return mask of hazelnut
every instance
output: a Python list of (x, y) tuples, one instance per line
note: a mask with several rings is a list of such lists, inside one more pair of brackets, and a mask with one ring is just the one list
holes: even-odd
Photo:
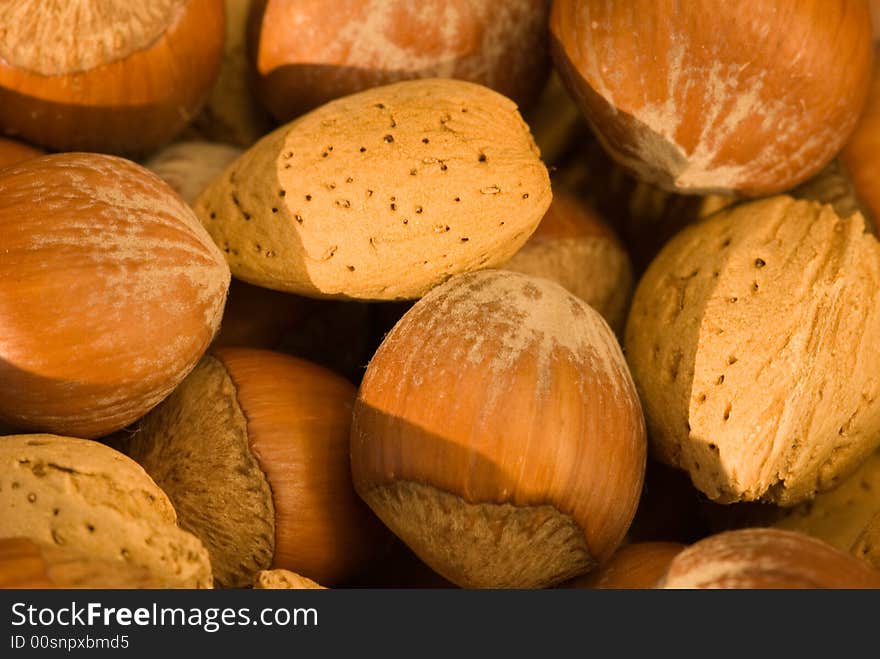
[(616, 338), (598, 312), (554, 282), (503, 270), (487, 270), (453, 277), (416, 302), (388, 334), (368, 365), (354, 408), (351, 447), (355, 488), (381, 519), (433, 570), (461, 587), (525, 588), (551, 586), (588, 571), (610, 556), (622, 540), (636, 508), (645, 470), (646, 444), (640, 404)]
[(222, 255), (190, 209), (170, 187), (141, 166), (115, 156), (69, 152), (35, 158), (0, 170), (0, 243), (4, 254), (0, 262), (0, 418), (17, 428), (88, 438), (100, 437), (129, 425), (161, 401), (192, 369), (213, 338), (222, 316), (230, 274)]
[(692, 545), (675, 556), (658, 584), (658, 588), (677, 589), (880, 589), (880, 572), (871, 568), (862, 561), (819, 540), (797, 532), (774, 529), (742, 529), (709, 536)]
[(815, 174), (837, 154), (854, 128), (867, 96), (872, 55), (871, 22), (867, 2), (828, 2), (824, 0), (766, 0), (748, 3), (747, 11), (741, 4), (711, 0), (669, 4), (645, 0), (556, 0), (550, 16), (551, 51), (560, 74), (604, 146), (614, 158), (640, 178), (670, 190), (691, 193), (718, 192), (757, 197), (785, 191)]
[(840, 160), (852, 182), (856, 195), (862, 203), (868, 216), (876, 223), (880, 220), (880, 165), (876, 156), (880, 145), (880, 59), (875, 59), (870, 95), (865, 109), (852, 135), (840, 153)]
[(682, 544), (671, 542), (644, 542), (625, 545), (619, 548), (607, 563), (592, 572), (568, 582), (565, 586), (570, 588), (593, 589), (650, 589), (655, 587), (658, 581), (665, 573), (672, 560), (686, 547)]
[(67, 0), (53, 4), (48, 12), (44, 0), (11, 0), (0, 4), (0, 75), (0, 131), (61, 151), (98, 151), (128, 154), (144, 153), (170, 140), (193, 117), (211, 89), (219, 70), (224, 38), (224, 9), (222, 0), (151, 0), (147, 3), (128, 0)]
[(124, 448), (167, 493), (178, 512), (181, 526), (200, 538), (210, 553), (215, 583), (222, 587), (247, 587), (261, 569), (284, 568), (331, 587), (350, 578), (386, 549), (388, 535), (352, 488), (349, 464), (349, 432), (355, 389), (347, 380), (321, 367), (288, 355), (247, 348), (223, 348), (206, 355), (186, 380), (163, 403), (145, 417)]
[(415, 3), (380, 0), (349, 0), (328, 12), (324, 1), (289, 2), (285, 0), (266, 0), (252, 3), (250, 49), (256, 76), (256, 90), (260, 99), (277, 120), (285, 122), (334, 99), (377, 86), (408, 79), (440, 77), (461, 79), (486, 85), (526, 107), (538, 96), (550, 70), (546, 32), (550, 0), (451, 0)]

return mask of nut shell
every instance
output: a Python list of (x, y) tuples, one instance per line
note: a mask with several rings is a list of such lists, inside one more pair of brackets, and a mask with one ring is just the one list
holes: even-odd
[(559, 0), (553, 4), (550, 21), (552, 54), (561, 76), (611, 156), (644, 180), (681, 193), (724, 192), (756, 197), (782, 192), (814, 175), (836, 155), (852, 131), (867, 97), (872, 55), (871, 20), (865, 0), (752, 0), (735, 4), (718, 0), (697, 0), (686, 4), (645, 0)]
[(203, 141), (185, 141), (172, 144), (160, 150), (144, 162), (144, 166), (170, 185), (188, 204), (193, 205), (196, 199), (212, 180), (219, 176), (228, 165), (241, 155), (242, 149), (227, 144)]
[(56, 588), (67, 589), (80, 588), (103, 589), (168, 588), (174, 585), (153, 576), (146, 568), (94, 557), (64, 547), (41, 545), (26, 537), (0, 538), (0, 589), (47, 589)]
[(851, 472), (877, 447), (880, 437), (880, 345), (864, 339), (880, 332), (880, 245), (865, 230), (860, 214), (842, 220), (829, 206), (782, 196), (735, 206), (679, 233), (651, 264), (637, 287), (627, 325), (625, 342), (628, 360), (645, 407), (652, 452), (660, 461), (686, 470), (697, 488), (713, 500), (723, 503), (762, 500), (790, 506), (831, 488)]
[(880, 589), (880, 571), (874, 570), (861, 561), (819, 540), (796, 532), (771, 529), (744, 529), (713, 535), (690, 546), (674, 558), (657, 587), (669, 589)]
[(69, 152), (37, 158), (0, 170), (0, 240), (4, 250), (0, 271), (0, 417), (15, 427), (89, 438), (104, 436), (129, 424), (160, 402), (192, 369), (213, 338), (221, 318), (230, 277), (225, 261), (188, 206), (163, 182), (142, 167), (119, 157)]
[(871, 86), (870, 95), (865, 108), (853, 133), (840, 154), (840, 160), (849, 176), (859, 200), (876, 224), (880, 219), (880, 164), (876, 155), (880, 149), (880, 61), (875, 52), (875, 64)]
[(145, 153), (172, 139), (190, 120), (206, 98), (216, 78), (222, 56), (224, 27), (224, 0), (152, 0), (147, 4), (122, 0), (66, 0), (47, 10), (42, 0), (15, 0), (0, 7), (0, 24), (7, 26), (0, 41), (0, 131), (60, 151), (98, 151), (131, 155)]
[(557, 191), (547, 212), (536, 230), (521, 249), (503, 265), (504, 269), (553, 280), (586, 302), (602, 315), (616, 333), (622, 332), (634, 286), (634, 280), (631, 262), (624, 248), (612, 230), (594, 210), (572, 194)]
[(526, 125), (510, 100), (484, 87), (461, 81), (433, 79), (396, 83), (333, 101), (266, 136), (239, 158), (205, 190), (196, 203), (196, 213), (226, 255), (234, 276), (253, 284), (308, 296), (374, 300), (416, 298), (453, 274), (503, 263), (522, 246), (537, 226), (551, 201), (549, 176)]
[(368, 366), (355, 405), (352, 430), (352, 470), (356, 489), (382, 520), (433, 570), (462, 587), (537, 587), (553, 585), (581, 573), (610, 556), (621, 541), (635, 510), (644, 475), (646, 446), (640, 405), (615, 336), (598, 313), (554, 282), (507, 271), (490, 270), (456, 276), (415, 303), (388, 334)]
[(654, 588), (676, 555), (685, 549), (685, 545), (669, 542), (643, 542), (625, 545), (618, 549), (608, 562), (599, 568), (588, 574), (577, 578), (566, 584), (567, 587), (586, 589), (649, 589)]
[(226, 347), (208, 354), (170, 397), (148, 415), (124, 449), (165, 489), (178, 511), (182, 527), (201, 538), (211, 555), (215, 581), (223, 587), (247, 587), (261, 569), (286, 568), (330, 587), (349, 579), (383, 551), (388, 535), (357, 496), (351, 484), (348, 447), (354, 387), (342, 377), (304, 360), (271, 351)]
[(314, 581), (289, 570), (279, 569), (273, 570), (263, 570), (257, 573), (254, 583), (253, 588), (257, 590), (262, 589), (325, 589), (325, 587), (320, 585)]
[(0, 137), (0, 168), (25, 160), (43, 155), (43, 151), (30, 145), (18, 141)]
[(124, 455), (98, 442), (51, 435), (14, 435), (1, 438), (0, 448), (0, 537), (26, 537), (42, 544), (70, 549), (93, 559), (119, 565), (122, 571), (131, 566), (145, 568), (158, 579), (187, 588), (210, 587), (212, 583), (208, 553), (196, 537), (178, 528), (176, 514), (169, 499), (141, 467)]
[(525, 107), (533, 103), (550, 71), (546, 29), (550, 0), (423, 0), (417, 4), (406, 0), (341, 0), (329, 14), (323, 0), (264, 0), (252, 3), (251, 28), (251, 54), (256, 74), (257, 94), (277, 120), (284, 122), (334, 99), (374, 87), (408, 79), (441, 77), (459, 79), (486, 85)]

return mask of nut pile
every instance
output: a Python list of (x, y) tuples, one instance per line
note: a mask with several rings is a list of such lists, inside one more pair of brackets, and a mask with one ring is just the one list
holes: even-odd
[(332, 12), (311, 0), (71, 0), (61, 3), (8, 0), (0, 12), (0, 588), (880, 588), (880, 98), (878, 3), (861, 0), (696, 0), (685, 4), (638, 0), (347, 0)]

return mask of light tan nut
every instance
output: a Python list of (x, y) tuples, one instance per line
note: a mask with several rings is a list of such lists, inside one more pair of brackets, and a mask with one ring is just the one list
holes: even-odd
[(203, 588), (212, 586), (211, 569), (207, 551), (198, 539), (177, 527), (175, 510), (165, 494), (136, 462), (99, 442), (51, 435), (12, 435), (0, 440), (0, 537), (27, 537), (37, 542), (71, 549), (102, 561), (145, 568), (158, 579), (186, 588)]
[(314, 581), (289, 570), (281, 569), (274, 569), (272, 570), (262, 570), (257, 573), (253, 586), (254, 589), (325, 589), (325, 587), (320, 585)]
[(381, 300), (415, 298), (456, 273), (498, 265), (512, 256), (535, 230), (551, 201), (549, 177), (528, 128), (510, 100), (480, 85), (452, 80), (430, 79), (388, 85), (333, 101), (266, 136), (244, 154), (204, 191), (195, 205), (196, 213), (226, 256), (235, 277), (262, 286), (309, 296)]
[(626, 330), (627, 357), (645, 406), (652, 452), (659, 460), (687, 471), (696, 487), (714, 501), (724, 502), (764, 500), (790, 506), (831, 488), (854, 470), (880, 443), (880, 344), (868, 338), (880, 334), (880, 245), (865, 230), (860, 214), (843, 220), (828, 206), (782, 196), (740, 205), (717, 214), (677, 235), (652, 263), (637, 287)]
[(707, 505), (705, 511), (713, 529), (720, 531), (751, 526), (767, 526), (804, 533), (818, 538), (843, 551), (849, 551), (875, 515), (880, 514), (880, 452), (874, 452), (859, 467), (856, 471), (837, 486), (795, 506), (785, 508), (766, 504), (739, 504), (735, 506)]

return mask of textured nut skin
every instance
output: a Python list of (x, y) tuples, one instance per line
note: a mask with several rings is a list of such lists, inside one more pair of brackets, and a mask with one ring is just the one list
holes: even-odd
[(211, 568), (206, 550), (196, 537), (177, 528), (175, 511), (166, 495), (137, 463), (118, 452), (98, 442), (51, 435), (15, 435), (2, 437), (0, 448), (0, 537), (27, 537), (39, 543), (71, 549), (99, 560), (146, 569), (158, 579), (186, 588), (211, 587)]
[(676, 555), (685, 549), (685, 545), (672, 542), (643, 542), (625, 545), (619, 548), (607, 563), (590, 573), (565, 584), (568, 588), (593, 589), (650, 589), (655, 587)]
[(875, 449), (880, 437), (880, 344), (864, 339), (880, 332), (880, 245), (866, 232), (860, 214), (841, 220), (829, 206), (780, 196), (737, 206), (719, 213), (677, 235), (654, 260), (637, 287), (625, 334), (627, 357), (644, 404), (653, 454), (661, 461), (686, 470), (697, 488), (716, 502), (763, 500), (791, 506), (835, 485)]
[(0, 170), (0, 242), (3, 246), (0, 275), (0, 417), (15, 427), (90, 438), (106, 435), (135, 421), (169, 394), (194, 366), (214, 336), (221, 317), (230, 275), (224, 259), (187, 205), (166, 184), (140, 166), (118, 157), (70, 152), (36, 158)]
[(675, 557), (658, 584), (659, 588), (676, 589), (880, 589), (880, 572), (871, 568), (862, 561), (819, 540), (800, 533), (775, 529), (744, 529), (712, 535), (690, 546)]
[(622, 539), (635, 511), (644, 473), (646, 447), (640, 405), (615, 336), (599, 314), (554, 282), (499, 269), (456, 276), (415, 303), (386, 337), (367, 368), (354, 409), (351, 451), (355, 487), (377, 514), (427, 565), (450, 581), (464, 587), (536, 587), (552, 585), (586, 571), (610, 555)]
[(286, 121), (334, 99), (370, 88), (403, 80), (434, 77), (462, 79), (487, 86), (512, 99), (522, 107), (530, 105), (539, 94), (550, 70), (546, 28), (550, 0), (423, 0), (417, 3), (406, 0), (340, 0), (329, 13), (324, 0), (262, 0), (252, 3), (250, 56), (256, 73), (256, 92), (277, 120)]
[(754, 0), (734, 4), (720, 0), (698, 0), (686, 4), (651, 0), (559, 0), (553, 4), (550, 21), (551, 48), (557, 68), (602, 142), (615, 159), (643, 179), (669, 189), (688, 193), (725, 192), (757, 197), (785, 191), (820, 170), (838, 152), (853, 129), (867, 96), (871, 63), (871, 21), (866, 0)]
[(60, 588), (65, 589), (80, 588), (101, 589), (168, 588), (174, 585), (154, 576), (145, 568), (113, 560), (101, 559), (64, 547), (45, 545), (23, 537), (0, 538), (0, 589), (45, 589)]
[(455, 80), (433, 79), (396, 83), (333, 101), (266, 136), (244, 154), (202, 193), (194, 209), (225, 255), (235, 276), (249, 283), (308, 296), (374, 300), (415, 298), (456, 273), (502, 264), (522, 246), (538, 225), (551, 201), (550, 179), (527, 126), (510, 100), (482, 86)]
[(241, 155), (242, 149), (228, 144), (202, 141), (185, 141), (172, 144), (160, 150), (144, 162), (144, 166), (170, 185), (188, 204), (193, 205), (196, 199), (212, 180), (219, 176), (228, 165)]
[(602, 315), (616, 333), (622, 332), (634, 286), (634, 279), (630, 259), (614, 232), (592, 208), (569, 192), (556, 192), (549, 208), (537, 229), (521, 249), (503, 265), (504, 269), (553, 280), (587, 303)]
[[(162, 15), (154, 15), (149, 4), (124, 1), (70, 0), (53, 4), (53, 21), (41, 0), (5, 4), (11, 13), (7, 38), (18, 40), (7, 49), (21, 59), (17, 65), (0, 56), (0, 131), (61, 151), (99, 151), (132, 155), (146, 152), (170, 140), (191, 119), (205, 99), (217, 75), (222, 55), (224, 28), (223, 0), (171, 0), (161, 2)], [(35, 41), (40, 44), (34, 53), (24, 53), (19, 42), (28, 43)], [(17, 6), (30, 6), (26, 15), (19, 15)], [(90, 41), (97, 34), (103, 34), (107, 40)], [(151, 19), (142, 31), (145, 16)]]

